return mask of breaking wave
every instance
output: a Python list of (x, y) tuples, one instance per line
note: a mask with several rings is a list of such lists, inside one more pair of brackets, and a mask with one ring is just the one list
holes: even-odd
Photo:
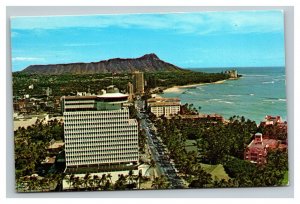
[(229, 104), (234, 104), (234, 102), (226, 101), (221, 100), (217, 102)]
[(243, 76), (252, 77), (265, 77), (270, 75), (256, 75), (246, 74), (242, 74)]
[(225, 95), (223, 96), (234, 97), (238, 97), (243, 95), (237, 95), (231, 94), (233, 95), (228, 94), (230, 95)]
[(269, 102), (273, 103), (278, 102), (286, 102), (286, 99), (282, 98), (270, 98), (262, 100), (265, 102)]
[(262, 82), (262, 84), (272, 84), (270, 83), (274, 84), (276, 82), (273, 81), (269, 81), (271, 82)]

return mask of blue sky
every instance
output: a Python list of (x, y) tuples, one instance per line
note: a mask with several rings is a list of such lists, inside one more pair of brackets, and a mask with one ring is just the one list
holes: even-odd
[(143, 14), (101, 15), (75, 16), (20, 17), (11, 17), (12, 70), (18, 71), (34, 64), (49, 64), (83, 62), (93, 62), (117, 57), (124, 58), (136, 58), (148, 53), (155, 53), (163, 60), (184, 68), (229, 67), (274, 66), (285, 66), (284, 37), (284, 23), (283, 12), (273, 10), (271, 11), (250, 11), (179, 13)]

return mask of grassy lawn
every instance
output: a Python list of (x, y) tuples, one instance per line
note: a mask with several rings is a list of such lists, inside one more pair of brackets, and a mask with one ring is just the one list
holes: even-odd
[[(220, 164), (216, 165), (212, 165), (201, 163), (201, 166), (206, 172), (211, 174), (213, 179), (218, 178), (219, 180), (223, 179), (228, 180), (230, 178), (225, 171), (223, 165)], [(195, 144), (196, 142), (196, 140), (186, 140), (185, 144), (185, 148), (187, 152), (194, 151), (198, 152), (197, 151), (197, 148)]]
[(196, 140), (186, 140), (185, 144), (185, 148), (187, 152), (194, 151), (198, 152), (197, 151), (197, 148), (195, 144), (196, 142)]
[(288, 171), (286, 171), (284, 175), (284, 178), (282, 182), (282, 185), (288, 185), (289, 184)]
[(201, 163), (201, 166), (206, 172), (211, 174), (213, 179), (217, 178), (221, 180), (222, 179), (228, 180), (230, 178), (225, 171), (223, 165), (219, 164), (217, 165), (213, 165), (205, 164)]

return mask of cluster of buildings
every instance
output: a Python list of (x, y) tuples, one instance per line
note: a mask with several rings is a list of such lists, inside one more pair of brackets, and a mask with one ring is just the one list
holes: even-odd
[[(129, 82), (127, 86), (127, 94), (120, 93), (118, 89), (112, 85), (101, 91), (98, 95), (94, 95), (84, 92), (78, 92), (76, 96), (65, 96), (52, 102), (42, 100), (42, 99), (29, 98), (29, 96), (14, 101), (14, 108), (15, 112), (24, 113), (29, 113), (35, 110), (39, 110), (41, 106), (51, 106), (54, 110), (63, 111), (64, 127), (64, 142), (60, 141), (51, 141), (48, 148), (49, 156), (45, 158), (42, 164), (50, 166), (54, 164), (57, 158), (58, 153), (64, 148), (65, 152), (65, 159), (66, 171), (83, 168), (96, 168), (100, 170), (109, 168), (110, 172), (116, 169), (124, 171), (130, 169), (137, 170), (139, 162), (138, 128), (139, 126), (137, 120), (129, 118), (129, 109), (127, 106), (128, 101), (132, 101), (138, 96), (144, 95), (145, 80), (143, 72), (132, 72), (133, 83)], [(169, 118), (179, 114), (184, 119), (191, 119), (195, 120), (208, 119), (215, 121), (225, 122), (224, 118), (220, 115), (216, 114), (188, 114), (182, 113), (182, 108), (180, 98), (166, 98), (154, 96), (146, 100), (147, 109), (157, 117), (163, 116)], [(265, 164), (268, 152), (269, 150), (280, 149), (285, 152), (287, 148), (287, 141), (279, 140), (273, 137), (272, 133), (269, 132), (264, 135), (260, 133), (256, 133), (253, 139), (244, 152), (244, 159), (259, 164)], [(282, 121), (279, 116), (266, 116), (265, 120), (260, 125), (261, 127), (276, 126), (280, 131), (287, 132), (287, 123)], [(238, 76), (236, 69), (224, 72), (232, 78), (237, 78)], [(51, 95), (52, 90), (47, 87), (46, 94), (47, 96)], [(33, 89), (34, 85), (30, 85), (28, 89)]]
[(233, 69), (234, 70), (226, 70), (224, 73), (228, 75), (229, 75), (230, 78), (234, 79), (238, 78), (238, 74), (237, 70)]
[[(60, 107), (60, 97), (55, 97), (51, 96), (52, 94), (52, 89), (48, 87), (44, 90), (44, 94), (37, 96), (32, 96), (26, 92), (23, 96), (19, 97), (14, 97), (13, 100), (13, 109), (15, 113), (25, 114), (29, 114), (38, 112), (42, 111), (51, 112), (61, 112)], [(32, 84), (28, 86), (28, 90), (30, 90), (34, 89), (34, 85)], [(51, 100), (48, 98), (51, 97)]]
[(13, 105), (14, 112), (17, 112), (21, 114), (27, 114), (34, 113), (42, 111), (53, 112), (60, 112), (60, 100), (59, 98), (55, 98), (52, 100), (47, 100), (43, 98), (39, 98), (31, 97), (27, 96), (29, 97), (19, 98), (14, 100)]
[(181, 102), (179, 98), (166, 98), (158, 96), (156, 94), (152, 94), (154, 95), (153, 97), (148, 99), (147, 102), (147, 106), (150, 112), (154, 114), (157, 118), (163, 116), (167, 118), (170, 118), (174, 116), (179, 116), (183, 119), (202, 120), (208, 120), (218, 122), (225, 122), (225, 120), (222, 115), (216, 114), (205, 114), (197, 113), (191, 114), (186, 112), (181, 104)]
[(150, 112), (154, 114), (157, 118), (163, 116), (167, 118), (170, 118), (174, 116), (181, 116), (179, 117), (183, 119), (202, 120), (208, 120), (212, 122), (225, 122), (225, 119), (220, 115), (215, 113), (213, 114), (209, 114), (195, 113), (191, 114), (185, 111), (185, 110), (181, 104), (181, 102), (179, 98), (166, 98), (158, 96), (154, 93), (152, 98), (147, 99), (147, 106)]
[(145, 93), (144, 90), (145, 85), (144, 74), (143, 72), (136, 71), (132, 73), (132, 76), (133, 82), (134, 83), (128, 82), (127, 89), (128, 95), (128, 99), (129, 101), (133, 101), (133, 99), (137, 96), (141, 96)]
[(266, 159), (269, 151), (278, 149), (282, 151), (287, 151), (288, 146), (287, 142), (287, 138), (282, 140), (282, 139), (277, 138), (276, 135), (282, 133), (284, 130), (286, 135), (287, 133), (287, 123), (282, 121), (280, 116), (270, 116), (266, 115), (265, 120), (261, 122), (260, 126), (264, 128), (268, 127), (266, 126), (273, 127), (279, 127), (279, 129), (274, 129), (273, 133), (267, 132), (263, 135), (262, 133), (255, 133), (254, 138), (251, 142), (246, 148), (244, 154), (244, 159), (256, 164), (261, 165), (267, 163), (267, 159)]
[[(264, 128), (266, 131), (264, 132), (264, 136), (269, 138), (272, 139), (276, 139), (280, 134), (281, 138), (287, 138), (287, 136), (287, 122), (282, 120), (280, 116), (271, 116), (267, 115), (265, 118), (265, 120), (260, 123), (260, 127)], [(286, 140), (285, 142), (287, 143), (287, 139)]]

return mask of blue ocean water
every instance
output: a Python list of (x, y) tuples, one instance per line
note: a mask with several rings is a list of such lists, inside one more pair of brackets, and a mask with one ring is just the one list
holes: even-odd
[[(165, 93), (161, 96), (168, 97), (179, 97), (182, 104), (188, 103), (192, 103), (196, 108), (201, 107), (200, 112), (208, 114), (213, 113), (217, 113), (222, 115), (227, 119), (234, 115), (244, 116), (248, 119), (254, 120), (258, 123), (264, 119), (265, 115), (280, 115), (285, 121), (287, 117), (285, 68), (283, 67), (258, 67), (254, 68), (238, 68), (238, 73), (243, 76), (237, 80), (228, 80), (220, 84), (204, 84), (196, 87), (184, 88), (180, 88), (181, 91)], [(212, 72), (219, 72), (227, 70), (223, 68), (207, 68), (205, 69), (192, 69), (193, 71)]]

